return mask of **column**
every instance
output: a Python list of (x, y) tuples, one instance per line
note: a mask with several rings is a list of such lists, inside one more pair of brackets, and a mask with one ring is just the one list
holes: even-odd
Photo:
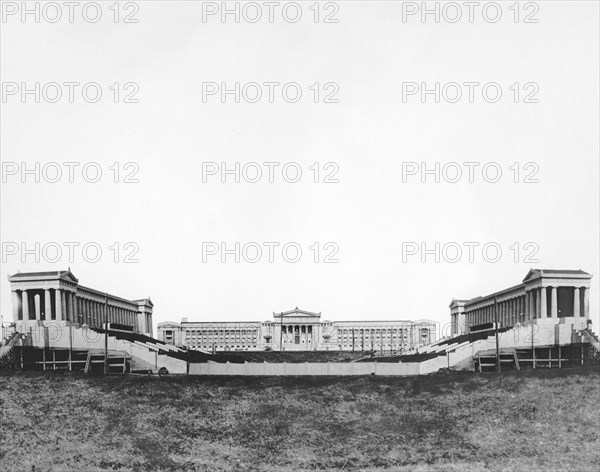
[(579, 317), (581, 316), (580, 303), (580, 291), (579, 287), (575, 287), (577, 288), (574, 288), (574, 295), (573, 316), (575, 317)]
[(525, 296), (525, 319), (527, 320), (531, 319), (530, 310), (530, 304), (531, 306), (530, 299), (530, 292), (528, 291), (526, 291)]
[(71, 294), (71, 304), (73, 307), (73, 311), (71, 321), (75, 321), (75, 322), (79, 321), (79, 314), (77, 310), (77, 295), (75, 295), (72, 291)]
[(16, 322), (19, 320), (21, 301), (19, 292), (15, 291), (12, 291), (12, 301), (13, 317), (13, 321)]
[(68, 320), (67, 301), (67, 295), (65, 290), (60, 290), (61, 300), (62, 306), (61, 319), (64, 320)]
[(34, 299), (35, 317), (36, 321), (41, 319), (41, 298), (39, 294), (34, 294)]
[(530, 319), (536, 319), (536, 312), (535, 308), (536, 294), (534, 290), (533, 289), (529, 291), (530, 299), (530, 308), (529, 306), (530, 314)]
[(55, 319), (61, 321), (59, 320), (63, 320), (62, 311), (62, 295), (61, 290), (57, 289), (55, 289)]
[(539, 294), (541, 304), (540, 305), (540, 312), (541, 318), (546, 318), (548, 317), (547, 304), (547, 294), (546, 287), (542, 287), (540, 290), (540, 296)]
[[(542, 309), (541, 311), (542, 305), (542, 300), (541, 291), (538, 287), (538, 289), (535, 289), (536, 297), (536, 318), (542, 318)], [(545, 307), (545, 302), (544, 304), (544, 309)]]
[(29, 299), (27, 290), (22, 290), (22, 310), (23, 320), (29, 320)]
[[(522, 296), (522, 294), (519, 298), (519, 322), (523, 321), (526, 319), (525, 314), (525, 298), (526, 300), (527, 296)], [(521, 316), (521, 313), (523, 313), (523, 316)]]
[(45, 296), (45, 305), (44, 309), (45, 315), (45, 320), (48, 321), (52, 319), (52, 307), (50, 290), (45, 288), (44, 292)]
[(584, 295), (584, 299), (583, 316), (587, 318), (589, 318), (589, 291), (590, 289), (586, 287), (582, 287), (582, 288)]
[(65, 300), (65, 317), (67, 321), (72, 321), (72, 312), (73, 314), (72, 304), (71, 293), (66, 291), (63, 291), (63, 292), (65, 296), (64, 302)]
[(558, 316), (558, 310), (557, 295), (558, 287), (552, 285), (551, 290), (551, 310), (550, 310), (552, 319), (553, 318), (557, 318)]

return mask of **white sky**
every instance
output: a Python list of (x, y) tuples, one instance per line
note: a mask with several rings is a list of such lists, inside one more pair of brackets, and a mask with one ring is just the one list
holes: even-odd
[[(448, 323), (450, 299), (477, 297), (519, 283), (530, 268), (581, 269), (594, 274), (591, 298), (592, 319), (598, 327), (599, 151), (599, 45), (598, 2), (538, 2), (537, 24), (514, 23), (505, 1), (502, 20), (492, 25), (478, 15), (473, 23), (402, 21), (402, 2), (339, 1), (338, 24), (312, 23), (307, 3), (303, 3), (303, 20), (291, 25), (277, 16), (274, 24), (210, 20), (203, 24), (201, 2), (139, 2), (138, 24), (75, 21), (52, 24), (8, 18), (1, 26), (1, 82), (98, 82), (108, 98), (112, 82), (139, 84), (138, 104), (99, 102), (22, 103), (13, 95), (2, 106), (1, 156), (3, 162), (98, 162), (107, 174), (95, 185), (76, 176), (77, 183), (24, 183), (9, 175), (1, 190), (1, 238), (4, 243), (97, 242), (105, 252), (99, 263), (88, 263), (79, 251), (71, 264), (66, 255), (55, 264), (7, 255), (0, 274), (1, 311), (5, 321), (11, 320), (9, 273), (71, 268), (82, 284), (128, 298), (151, 297), (155, 305), (155, 323), (170, 320), (267, 320), (273, 313), (298, 307), (323, 313), (323, 319), (339, 320), (428, 318)], [(202, 182), (202, 161), (228, 162), (298, 162), (306, 173), (299, 183), (237, 183)], [(221, 103), (214, 97), (202, 103), (202, 82), (298, 82), (308, 97), (297, 103)], [(475, 103), (422, 103), (414, 97), (402, 103), (402, 82), (471, 82), (499, 82), (505, 95), (497, 104), (486, 103), (478, 93)], [(402, 162), (498, 162), (506, 173), (497, 184), (486, 183), (477, 172), (476, 183), (402, 181)], [(305, 254), (297, 265), (285, 262), (277, 251), (275, 263), (220, 262), (217, 256), (202, 263), (201, 242), (299, 242)], [(402, 263), (402, 242), (426, 242), (431, 248), (435, 242), (498, 242), (504, 254), (498, 263), (485, 262), (479, 249), (472, 264), (465, 254), (458, 263), (422, 261), (415, 255)], [(313, 82), (337, 82), (339, 104), (312, 103), (308, 88)], [(111, 183), (108, 166), (131, 161), (139, 164), (138, 184)], [(338, 164), (338, 184), (314, 184), (308, 167), (314, 162)], [(537, 162), (538, 184), (514, 183), (507, 167), (514, 163)], [(539, 104), (512, 103), (510, 84), (537, 82)], [(139, 245), (138, 264), (115, 263), (108, 248), (115, 242)], [(309, 248), (314, 242), (338, 244), (337, 264), (314, 263)], [(538, 244), (537, 263), (524, 262), (523, 244)], [(520, 261), (514, 262), (510, 245), (520, 242)]]

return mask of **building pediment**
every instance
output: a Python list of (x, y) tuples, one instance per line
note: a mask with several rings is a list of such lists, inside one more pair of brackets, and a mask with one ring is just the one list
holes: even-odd
[(450, 305), (449, 304), (449, 308), (455, 308), (461, 306), (461, 307), (465, 305), (466, 300), (453, 299)]
[(150, 307), (154, 307), (154, 305), (149, 296), (148, 298), (142, 299), (137, 299), (132, 301), (136, 303), (139, 305), (145, 305)]
[(541, 276), (541, 274), (539, 270), (537, 269), (530, 269), (530, 270), (527, 274), (523, 280), (524, 283), (528, 281), (534, 280), (540, 278)]
[(523, 280), (524, 284), (526, 282), (544, 278), (545, 279), (551, 278), (554, 279), (591, 279), (591, 274), (581, 270), (566, 270), (544, 269), (531, 269)]
[(315, 313), (300, 309), (297, 307), (294, 309), (289, 311), (278, 313), (273, 313), (273, 317), (276, 319), (299, 318), (312, 319), (320, 319), (322, 313)]
[(180, 326), (180, 324), (176, 322), (168, 321), (166, 322), (162, 322), (157, 325), (160, 328), (179, 328)]
[(12, 275), (8, 276), (8, 280), (11, 282), (39, 281), (58, 280), (64, 280), (73, 283), (78, 283), (78, 280), (71, 271), (68, 269), (61, 271), (54, 271), (32, 272), (26, 272), (24, 273), (18, 272)]

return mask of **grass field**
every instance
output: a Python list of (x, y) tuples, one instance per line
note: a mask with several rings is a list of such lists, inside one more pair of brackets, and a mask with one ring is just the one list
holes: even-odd
[(1, 417), (0, 440), (0, 471), (94, 471), (98, 470), (173, 471), (393, 470), (404, 471), (596, 471), (600, 469), (600, 389), (600, 372), (595, 368), (526, 371), (497, 374), (468, 373), (410, 378), (219, 378), (114, 376), (106, 378), (78, 375), (43, 373), (0, 373)]

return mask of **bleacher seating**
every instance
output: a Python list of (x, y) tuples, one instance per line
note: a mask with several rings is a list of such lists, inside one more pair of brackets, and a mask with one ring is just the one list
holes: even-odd
[[(357, 362), (373, 362), (373, 361), (390, 363), (397, 362), (422, 362), (439, 356), (443, 356), (459, 348), (471, 343), (488, 338), (495, 335), (495, 330), (492, 324), (492, 328), (445, 339), (422, 348), (417, 352), (392, 356), (388, 356), (366, 357), (358, 360)], [(499, 334), (507, 331), (513, 328), (512, 326), (504, 327), (498, 329)]]
[[(110, 329), (109, 325), (108, 335), (119, 340), (126, 340), (136, 345), (158, 353), (158, 355), (165, 355), (177, 359), (192, 363), (213, 362), (223, 363), (227, 362), (234, 363), (243, 363), (246, 361), (243, 357), (233, 354), (213, 354), (202, 351), (188, 350), (182, 349), (145, 335), (119, 329)], [(105, 330), (102, 328), (91, 328), (96, 332), (104, 334)]]

